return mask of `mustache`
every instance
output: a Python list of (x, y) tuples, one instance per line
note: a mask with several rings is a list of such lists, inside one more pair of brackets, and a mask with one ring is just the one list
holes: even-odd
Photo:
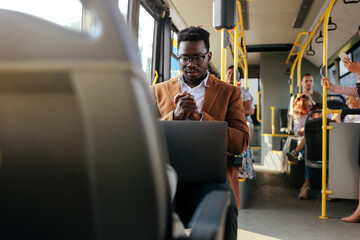
[(195, 72), (199, 72), (199, 69), (197, 68), (187, 68), (186, 67), (185, 72), (191, 72), (189, 71)]

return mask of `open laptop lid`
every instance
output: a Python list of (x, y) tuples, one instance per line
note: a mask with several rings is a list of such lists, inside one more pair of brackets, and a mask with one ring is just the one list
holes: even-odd
[(227, 122), (215, 121), (159, 121), (160, 125), (163, 127), (168, 148), (170, 163), (176, 171), (180, 182), (205, 182), (224, 183), (226, 180), (226, 165), (227, 159), (226, 155), (227, 149)]

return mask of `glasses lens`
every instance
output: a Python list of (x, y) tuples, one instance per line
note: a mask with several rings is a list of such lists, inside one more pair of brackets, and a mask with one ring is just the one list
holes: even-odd
[(181, 57), (179, 58), (180, 64), (185, 65), (187, 65), (189, 62), (189, 58), (187, 57)]
[(199, 56), (195, 56), (193, 59), (194, 63), (197, 64), (202, 64), (203, 62), (203, 57)]

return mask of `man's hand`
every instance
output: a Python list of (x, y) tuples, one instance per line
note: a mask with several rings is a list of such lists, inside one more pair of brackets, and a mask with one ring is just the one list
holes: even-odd
[(344, 65), (347, 69), (348, 70), (353, 73), (354, 73), (359, 76), (360, 76), (360, 63), (356, 61), (353, 62), (346, 58), (345, 58), (341, 61), (343, 61)]
[(197, 106), (193, 96), (189, 93), (187, 92), (183, 92), (185, 93), (179, 93), (179, 94), (175, 96), (174, 101), (176, 105), (177, 105), (175, 110), (174, 111), (174, 120), (185, 120), (189, 118), (189, 119), (194, 120), (200, 120), (201, 116), (197, 109)]
[(327, 89), (330, 90), (332, 86), (332, 84), (328, 78), (322, 78), (321, 81), (321, 86), (324, 86), (326, 84)]

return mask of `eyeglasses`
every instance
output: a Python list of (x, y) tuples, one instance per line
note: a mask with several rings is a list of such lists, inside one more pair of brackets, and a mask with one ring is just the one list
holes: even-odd
[(194, 64), (199, 65), (203, 63), (205, 58), (208, 53), (207, 53), (203, 55), (198, 55), (191, 57), (186, 56), (182, 56), (177, 58), (178, 59), (180, 64), (183, 65), (188, 65), (190, 62), (192, 60)]

